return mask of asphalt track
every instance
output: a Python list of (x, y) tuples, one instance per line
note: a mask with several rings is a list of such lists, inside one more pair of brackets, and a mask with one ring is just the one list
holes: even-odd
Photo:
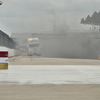
[(13, 57), (9, 58), (9, 65), (100, 65), (100, 61), (98, 58), (97, 60), (93, 59), (71, 59), (67, 58), (69, 59), (65, 58), (49, 58), (37, 56), (15, 56), (17, 57)]
[(64, 65), (63, 66), (61, 65), (55, 66), (57, 65), (49, 65), (51, 66), (47, 65), (9, 65), (9, 69), (7, 70), (1, 70), (0, 73), (0, 84), (99, 84), (100, 82), (100, 66), (86, 66)]
[(33, 56), (35, 57), (22, 56), (19, 56), (15, 57), (9, 58), (9, 66), (8, 70), (0, 70), (0, 100), (100, 100), (100, 62), (99, 60), (79, 59), (71, 59), (51, 58), (44, 58)]
[(9, 58), (9, 65), (8, 70), (4, 70), (0, 72), (2, 72), (0, 75), (1, 82), (12, 83), (14, 82), (15, 85), (15, 83), (22, 84), (99, 84), (100, 82), (100, 60), (96, 60), (82, 59), (71, 59), (53, 58), (46, 58), (34, 56), (19, 56), (15, 57)]

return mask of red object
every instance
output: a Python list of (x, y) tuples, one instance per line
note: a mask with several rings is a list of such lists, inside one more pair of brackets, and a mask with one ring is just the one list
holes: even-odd
[(0, 57), (8, 57), (8, 52), (6, 51), (0, 51)]

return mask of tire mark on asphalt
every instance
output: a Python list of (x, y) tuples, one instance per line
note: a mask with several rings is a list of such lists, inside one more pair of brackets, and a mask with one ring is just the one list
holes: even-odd
[(21, 56), (17, 57), (13, 59), (10, 61), (8, 61), (10, 62), (8, 63), (13, 62), (21, 58)]

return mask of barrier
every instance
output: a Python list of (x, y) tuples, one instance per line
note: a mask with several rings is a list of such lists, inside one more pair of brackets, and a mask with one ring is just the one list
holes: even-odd
[(18, 50), (12, 49), (8, 49), (8, 57), (11, 57), (20, 55), (20, 51)]
[(0, 51), (4, 50), (2, 51), (8, 51), (8, 57), (19, 56), (20, 55), (20, 51), (18, 50), (12, 49), (5, 47), (0, 47)]
[(8, 69), (8, 49), (3, 47), (4, 48), (0, 48), (0, 69)]

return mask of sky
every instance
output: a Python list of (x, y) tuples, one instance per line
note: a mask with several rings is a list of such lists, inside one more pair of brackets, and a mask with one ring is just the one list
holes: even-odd
[(4, 3), (0, 6), (0, 30), (4, 30), (3, 31), (8, 33), (8, 34), (13, 33), (17, 33), (40, 32), (51, 32), (56, 31), (65, 30), (65, 31), (73, 29), (75, 30), (82, 29), (86, 28), (86, 26), (80, 24), (79, 22), (81, 18), (85, 17), (89, 14), (93, 14), (94, 11), (99, 11), (100, 7), (100, 0), (0, 0)]

